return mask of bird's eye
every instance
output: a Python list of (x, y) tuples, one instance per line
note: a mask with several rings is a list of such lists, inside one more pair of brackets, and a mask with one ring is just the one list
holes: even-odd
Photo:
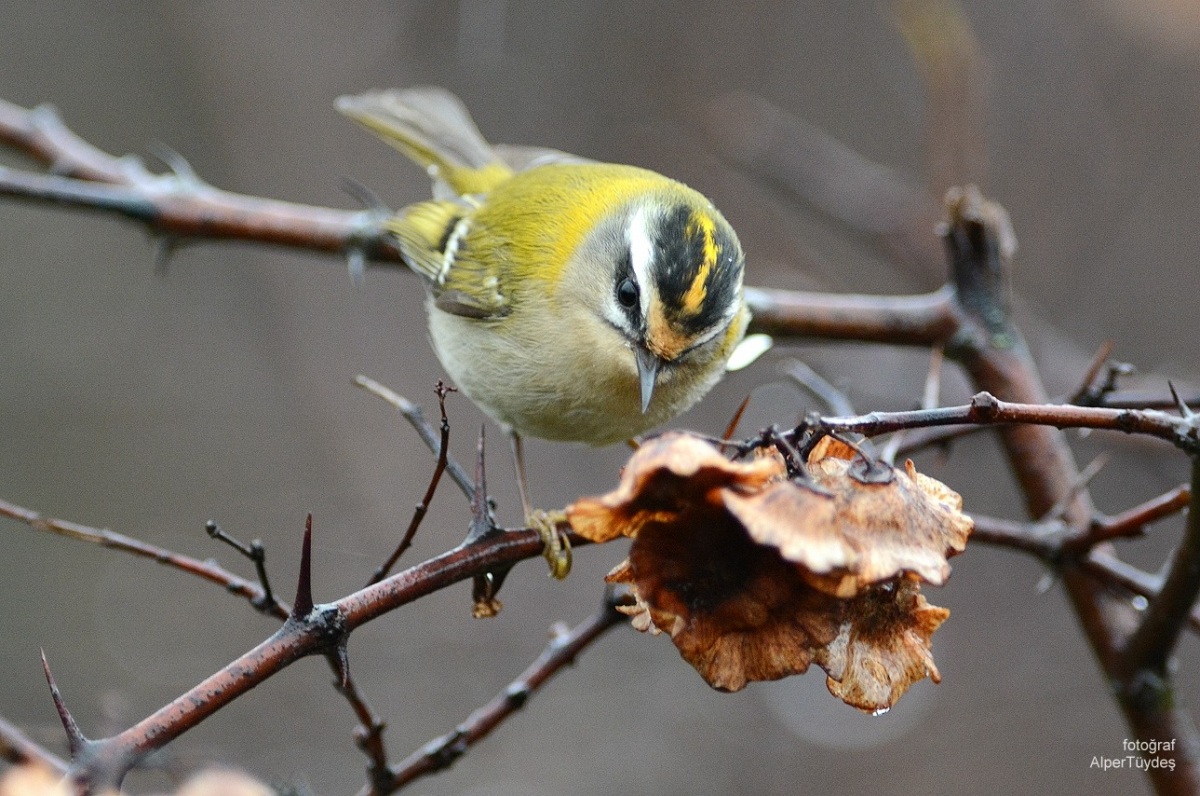
[(639, 302), (639, 290), (637, 285), (633, 279), (627, 277), (618, 284), (616, 290), (616, 297), (621, 306), (630, 309), (636, 307)]

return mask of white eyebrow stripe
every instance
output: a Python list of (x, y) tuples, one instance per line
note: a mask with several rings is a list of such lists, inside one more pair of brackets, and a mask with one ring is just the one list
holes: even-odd
[(650, 292), (656, 288), (650, 274), (654, 256), (654, 246), (650, 236), (648, 212), (646, 206), (642, 206), (631, 217), (626, 231), (629, 240), (631, 264), (635, 279), (639, 287), (640, 309), (642, 318), (648, 317), (650, 302)]

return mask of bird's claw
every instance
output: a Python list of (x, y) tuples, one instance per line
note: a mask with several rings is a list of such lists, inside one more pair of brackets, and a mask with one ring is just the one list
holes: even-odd
[(527, 518), (527, 524), (538, 532), (544, 544), (543, 556), (548, 563), (550, 575), (556, 579), (562, 580), (569, 574), (572, 564), (572, 555), (569, 538), (558, 526), (566, 521), (565, 512), (559, 511), (549, 512), (535, 509)]

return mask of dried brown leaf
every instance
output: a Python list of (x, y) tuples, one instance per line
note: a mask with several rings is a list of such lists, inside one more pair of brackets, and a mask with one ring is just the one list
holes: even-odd
[[(811, 453), (808, 460), (809, 475), (815, 490), (794, 482), (778, 481), (755, 493), (725, 493), (725, 504), (756, 542), (777, 547), (783, 557), (804, 566), (814, 586), (841, 597), (851, 597), (870, 584), (888, 580), (904, 572), (913, 572), (929, 583), (942, 585), (950, 572), (946, 558), (963, 550), (972, 527), (971, 519), (961, 512), (961, 497), (940, 482), (916, 472), (910, 460), (904, 471), (892, 470), (886, 479), (864, 480), (855, 473), (856, 451), (828, 436)], [(872, 468), (891, 468), (876, 461)]]
[(710, 493), (723, 487), (739, 490), (755, 490), (784, 474), (783, 462), (773, 457), (760, 458), (748, 463), (732, 463), (709, 444), (695, 437), (681, 434), (666, 434), (643, 443), (625, 466), (618, 488), (602, 497), (578, 499), (567, 511), (569, 523), (576, 532), (594, 542), (607, 542), (620, 536), (635, 537), (641, 526), (656, 519), (670, 520), (683, 508), (696, 501), (705, 501), (719, 497)]
[(840, 624), (842, 601), (811, 588), (796, 569), (773, 550), (753, 543), (728, 515), (710, 508), (687, 515), (688, 533), (681, 533), (682, 523), (650, 523), (642, 527), (628, 559), (607, 576), (610, 582), (629, 584), (637, 603), (625, 611), (632, 615), (635, 629), (667, 633), (681, 654), (713, 688), (735, 692), (751, 681), (777, 679), (807, 670), (813, 650), (835, 638)]
[(852, 448), (834, 440), (819, 444), (808, 459), (809, 480), (788, 481), (785, 465), (776, 454), (745, 463), (730, 462), (708, 443), (688, 435), (670, 434), (645, 443), (628, 462), (617, 489), (606, 495), (578, 500), (566, 513), (575, 531), (597, 542), (624, 536), (633, 538), (629, 556), (606, 579), (629, 586), (636, 603), (624, 609), (638, 630), (668, 634), (682, 656), (716, 689), (735, 691), (756, 680), (770, 680), (805, 671), (814, 660), (827, 671), (829, 690), (850, 704), (869, 711), (890, 707), (914, 681), (939, 676), (930, 653), (930, 638), (949, 612), (929, 605), (919, 591), (920, 580), (941, 584), (950, 572), (946, 557), (962, 550), (971, 528), (958, 495), (941, 483), (915, 472), (910, 461), (903, 471), (865, 460)]
[(914, 684), (927, 676), (940, 683), (940, 675), (933, 661), (930, 644), (933, 632), (949, 617), (949, 610), (927, 604), (915, 578), (907, 578), (870, 589), (849, 602), (849, 609), (835, 639), (814, 655), (814, 659), (828, 673), (827, 686), (831, 693), (851, 705), (867, 711), (887, 710)]

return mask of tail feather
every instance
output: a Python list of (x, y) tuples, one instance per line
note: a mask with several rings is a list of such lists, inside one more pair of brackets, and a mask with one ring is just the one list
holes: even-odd
[(409, 89), (373, 91), (360, 95), (340, 97), (336, 102), (337, 109), (376, 134), (427, 170), (433, 168), (433, 176), (445, 181), (457, 194), (483, 193), (512, 174), (481, 134), (463, 103), (452, 93), (438, 87), (418, 87)]

